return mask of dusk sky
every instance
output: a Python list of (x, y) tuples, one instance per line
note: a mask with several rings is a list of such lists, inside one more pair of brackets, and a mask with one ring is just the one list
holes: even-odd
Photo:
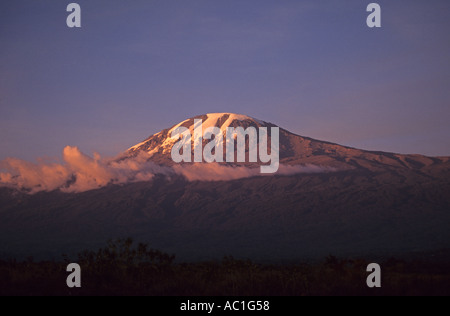
[(66, 145), (77, 146), (84, 152), (113, 156), (151, 135), (193, 116), (214, 112), (240, 113), (271, 122), (298, 134), (364, 149), (417, 154), (450, 156), (450, 0), (414, 0), (376, 1), (382, 6), (382, 29), (369, 29), (366, 24), (368, 0), (323, 1), (245, 0), (131, 0), (77, 0), (82, 9), (82, 29), (69, 29), (66, 24), (68, 0), (1, 0), (0, 6), (0, 159), (15, 157), (30, 160), (40, 157), (58, 157)]

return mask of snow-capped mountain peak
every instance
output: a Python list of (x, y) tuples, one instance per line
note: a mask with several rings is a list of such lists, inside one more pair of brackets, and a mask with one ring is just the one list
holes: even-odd
[(169, 154), (173, 146), (177, 141), (171, 137), (173, 131), (180, 127), (188, 128), (192, 135), (195, 128), (195, 120), (202, 120), (202, 125), (203, 131), (211, 127), (219, 127), (225, 136), (227, 128), (232, 127), (242, 127), (246, 128), (250, 126), (257, 127), (261, 127), (274, 126), (274, 125), (245, 115), (230, 113), (211, 113), (194, 117), (181, 122), (169, 129), (166, 129), (158, 133), (153, 135), (144, 141), (128, 149), (127, 154), (134, 154), (138, 152), (143, 151), (151, 155), (158, 153), (166, 155)]
[[(437, 162), (443, 162), (448, 163), (448, 159), (431, 158), (418, 155), (402, 155), (390, 153), (374, 152), (361, 150), (297, 135), (280, 127), (279, 134), (280, 163), (287, 165), (308, 165), (321, 166), (338, 170), (364, 169), (373, 172), (389, 169), (402, 170), (417, 169), (422, 170), (429, 167)], [(202, 120), (203, 133), (209, 127), (219, 127), (225, 136), (228, 127), (241, 127), (245, 129), (252, 127), (256, 128), (265, 127), (269, 129), (277, 126), (271, 123), (255, 119), (250, 116), (230, 113), (210, 113), (185, 120), (148, 138), (144, 141), (128, 149), (124, 154), (120, 156), (120, 160), (131, 158), (144, 153), (155, 163), (165, 165), (173, 165), (171, 154), (172, 148), (179, 140), (171, 137), (173, 131), (180, 127), (187, 128), (193, 136), (195, 127), (195, 120)]]

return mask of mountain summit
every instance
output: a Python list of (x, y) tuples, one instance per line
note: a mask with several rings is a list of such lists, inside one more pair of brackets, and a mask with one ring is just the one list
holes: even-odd
[(139, 152), (144, 152), (155, 157), (153, 159), (159, 160), (157, 158), (170, 158), (171, 151), (173, 146), (177, 141), (176, 139), (172, 139), (170, 134), (178, 128), (181, 127), (188, 128), (192, 135), (194, 134), (195, 124), (195, 120), (202, 120), (203, 124), (203, 131), (210, 127), (219, 127), (225, 136), (228, 127), (242, 127), (245, 129), (249, 127), (253, 127), (257, 128), (262, 127), (275, 127), (275, 125), (243, 115), (228, 113), (212, 113), (210, 114), (200, 115), (186, 120), (175, 125), (156, 134), (151, 136), (144, 141), (130, 148), (126, 153), (127, 156), (136, 156)]

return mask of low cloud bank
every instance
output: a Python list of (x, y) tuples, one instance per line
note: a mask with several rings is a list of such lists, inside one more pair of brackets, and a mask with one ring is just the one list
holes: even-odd
[[(67, 146), (63, 151), (63, 163), (32, 163), (18, 159), (10, 158), (0, 162), (0, 186), (23, 190), (32, 194), (42, 191), (51, 191), (58, 190), (69, 193), (79, 193), (104, 187), (111, 184), (123, 184), (147, 181), (151, 181), (155, 175), (164, 175), (169, 176), (182, 175), (189, 181), (224, 181), (261, 176), (271, 176), (269, 175), (260, 175), (260, 168), (239, 167), (204, 163), (200, 164), (178, 165), (171, 167), (160, 166), (148, 161), (150, 155), (143, 153), (136, 157), (119, 161), (111, 159), (103, 159), (96, 153), (93, 158), (85, 155), (76, 147)], [(274, 175), (290, 175), (302, 173), (319, 173), (336, 171), (329, 169), (311, 165), (303, 166), (293, 166), (281, 165), (279, 171)]]
[(63, 152), (63, 156), (64, 164), (53, 163), (48, 165), (44, 163), (36, 164), (17, 159), (10, 158), (0, 163), (0, 168), (7, 171), (0, 174), (0, 185), (26, 190), (31, 193), (35, 193), (41, 191), (51, 191), (59, 189), (64, 192), (77, 193), (100, 188), (112, 184), (121, 184), (145, 181), (151, 180), (155, 174), (169, 172), (164, 168), (148, 162), (146, 157), (142, 155), (135, 158), (118, 162), (110, 160), (104, 160), (98, 155), (94, 155), (94, 159), (84, 154), (77, 148), (67, 146)]
[(281, 165), (277, 173), (273, 174), (261, 174), (260, 168), (251, 168), (240, 166), (240, 167), (215, 164), (191, 164), (189, 165), (178, 165), (174, 166), (175, 172), (182, 175), (189, 181), (226, 181), (254, 177), (267, 177), (281, 175), (285, 176), (306, 173), (320, 173), (337, 171), (334, 169), (321, 167), (313, 165), (299, 166)]

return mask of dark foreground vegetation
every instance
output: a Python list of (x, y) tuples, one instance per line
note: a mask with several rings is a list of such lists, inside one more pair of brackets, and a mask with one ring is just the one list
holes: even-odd
[(75, 295), (135, 295), (158, 296), (297, 296), (320, 295), (450, 295), (450, 273), (448, 264), (442, 263), (419, 261), (406, 262), (401, 260), (391, 259), (380, 262), (382, 269), (382, 289), (369, 289), (366, 285), (368, 260), (342, 260), (331, 256), (317, 264), (262, 265), (226, 257), (220, 262), (184, 263), (175, 263), (175, 257), (153, 250), (142, 244), (134, 246), (132, 240), (120, 240), (115, 242), (110, 242), (107, 247), (96, 252), (87, 251), (79, 255), (78, 262), (82, 269), (82, 289), (69, 289), (66, 285), (66, 279), (69, 274), (66, 270), (67, 265), (71, 260), (66, 258), (60, 262), (35, 262), (31, 259), (24, 262), (8, 261), (0, 261), (0, 295)]

